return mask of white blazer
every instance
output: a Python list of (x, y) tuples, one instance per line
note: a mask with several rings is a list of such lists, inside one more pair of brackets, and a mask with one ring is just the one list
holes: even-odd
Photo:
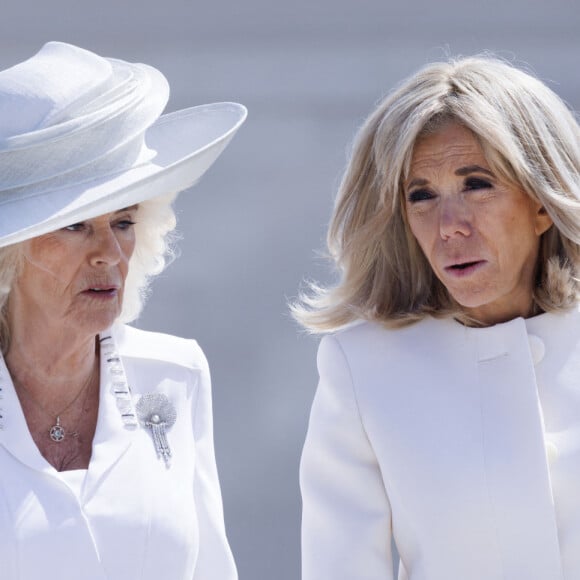
[(580, 313), (576, 309), (565, 314), (546, 314), (526, 320), (520, 318), (487, 329), (467, 328), (453, 321), (428, 319), (404, 329), (388, 330), (376, 324), (363, 323), (322, 339), (318, 359), (320, 382), (315, 398), (301, 464), (301, 485), (303, 497), (303, 580), (392, 580), (392, 540), (400, 553), (400, 580), (577, 580), (580, 576)]
[(1, 410), (3, 428), (0, 432), (0, 579), (5, 580), (34, 580), (51, 577), (64, 580), (236, 580), (237, 573), (225, 535), (220, 492), (213, 448), (210, 378), (206, 358), (194, 341), (119, 326), (113, 329), (118, 351), (135, 401), (144, 393), (164, 393), (174, 405), (178, 418), (166, 435), (173, 455), (169, 469), (157, 456), (149, 428), (125, 428), (113, 392), (113, 380), (101, 361), (101, 394), (99, 412), (91, 459), (79, 497), (59, 473), (41, 456), (30, 435), (10, 378), (3, 362), (0, 366)]

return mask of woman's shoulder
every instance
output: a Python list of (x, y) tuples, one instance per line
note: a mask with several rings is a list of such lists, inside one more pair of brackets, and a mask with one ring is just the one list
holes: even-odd
[(464, 327), (450, 319), (437, 319), (429, 317), (409, 325), (398, 327), (390, 327), (378, 322), (361, 322), (325, 336), (320, 343), (317, 359), (319, 370), (335, 366), (344, 366), (354, 374), (371, 372), (373, 368), (378, 372), (391, 372), (431, 360), (446, 360), (466, 348)]
[(358, 321), (324, 337), (323, 341), (337, 341), (343, 349), (348, 350), (354, 348), (365, 348), (369, 345), (393, 346), (411, 343), (415, 344), (432, 341), (434, 335), (449, 334), (460, 332), (461, 326), (450, 319), (438, 319), (427, 317), (416, 322), (402, 326), (389, 325), (373, 321)]
[(208, 365), (205, 355), (196, 341), (168, 334), (143, 330), (123, 324), (113, 326), (112, 331), (118, 351), (121, 356), (139, 359), (156, 360), (163, 363), (179, 365), (193, 369), (206, 369)]

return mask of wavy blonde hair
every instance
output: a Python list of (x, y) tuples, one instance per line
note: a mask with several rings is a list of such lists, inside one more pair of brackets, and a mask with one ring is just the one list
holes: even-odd
[[(162, 272), (174, 255), (173, 244), (175, 237), (174, 231), (176, 224), (176, 218), (171, 204), (176, 194), (167, 194), (140, 203), (137, 210), (135, 222), (135, 248), (130, 261), (124, 289), (122, 310), (119, 320), (127, 323), (137, 319), (148, 296), (150, 283), (154, 276)], [(22, 243), (0, 248), (0, 348), (5, 355), (10, 345), (10, 327), (8, 323), (7, 309), (10, 292), (19, 272), (23, 258)]]
[(379, 104), (359, 131), (339, 190), (327, 240), (330, 255), (339, 270), (338, 284), (325, 288), (310, 283), (310, 293), (301, 294), (300, 301), (291, 306), (294, 317), (311, 332), (333, 331), (360, 319), (373, 320), (392, 326), (408, 324), (428, 316), (462, 316), (460, 308), (434, 273), (407, 226), (404, 209), (402, 186), (408, 174), (413, 150), (418, 138), (452, 119), (470, 129), (478, 139), (493, 171), (522, 188), (545, 207), (555, 224), (541, 238), (534, 295), (535, 312), (566, 309), (578, 300), (580, 288), (577, 274), (580, 264), (580, 134), (576, 118), (559, 97), (535, 77), (496, 58), (481, 56), (430, 64), (405, 81)]

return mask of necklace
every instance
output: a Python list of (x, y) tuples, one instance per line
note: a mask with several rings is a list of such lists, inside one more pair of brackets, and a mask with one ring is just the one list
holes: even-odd
[[(78, 429), (86, 403), (90, 389), (88, 389), (88, 385), (90, 384), (93, 377), (93, 372), (91, 372), (87, 382), (69, 405), (56, 416), (56, 424), (52, 426), (49, 432), (49, 436), (53, 442), (59, 443), (66, 437), (64, 436), (69, 435), (75, 438), (79, 437)], [(80, 396), (83, 391), (85, 392), (80, 414), (74, 430), (70, 431), (65, 430), (63, 426), (60, 423), (60, 415), (67, 411)]]
[[(125, 429), (131, 430), (136, 429), (139, 425), (132, 399), (132, 393), (126, 377), (124, 367), (113, 336), (110, 330), (109, 332), (100, 334), (98, 349), (101, 363), (105, 365), (106, 371), (101, 379), (106, 383), (110, 383), (110, 393), (115, 399), (119, 417)], [(17, 390), (16, 381), (12, 378), (4, 357), (0, 351), (0, 436), (5, 428), (7, 416), (2, 404), (2, 399), (6, 388), (5, 381), (12, 382), (15, 394)], [(55, 413), (50, 413), (40, 405), (44, 413), (54, 417)], [(65, 410), (56, 415), (57, 420), (66, 410)], [(55, 424), (54, 426), (64, 430), (64, 426)], [(26, 389), (20, 385), (22, 392)]]
[(47, 410), (32, 394), (23, 384), (19, 385), (21, 391), (25, 393), (29, 398), (45, 415), (56, 416), (54, 425), (49, 429), (48, 434), (51, 440), (56, 443), (60, 443), (69, 435), (72, 437), (78, 437), (78, 423), (73, 431), (67, 431), (61, 423), (60, 416), (67, 412), (79, 399), (83, 392), (87, 393), (84, 400), (85, 403), (88, 395), (88, 388), (91, 383), (94, 376), (94, 365), (87, 379), (81, 388), (71, 401), (62, 409), (57, 413)]

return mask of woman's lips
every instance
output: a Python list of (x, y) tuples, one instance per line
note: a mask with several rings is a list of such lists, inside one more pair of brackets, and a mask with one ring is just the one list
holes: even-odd
[(118, 292), (118, 287), (114, 286), (106, 287), (92, 287), (85, 290), (81, 293), (84, 295), (99, 299), (107, 299), (112, 298), (117, 296)]
[(470, 275), (485, 265), (486, 261), (484, 260), (466, 260), (451, 265), (444, 268), (445, 272), (450, 275), (457, 278), (465, 277)]

